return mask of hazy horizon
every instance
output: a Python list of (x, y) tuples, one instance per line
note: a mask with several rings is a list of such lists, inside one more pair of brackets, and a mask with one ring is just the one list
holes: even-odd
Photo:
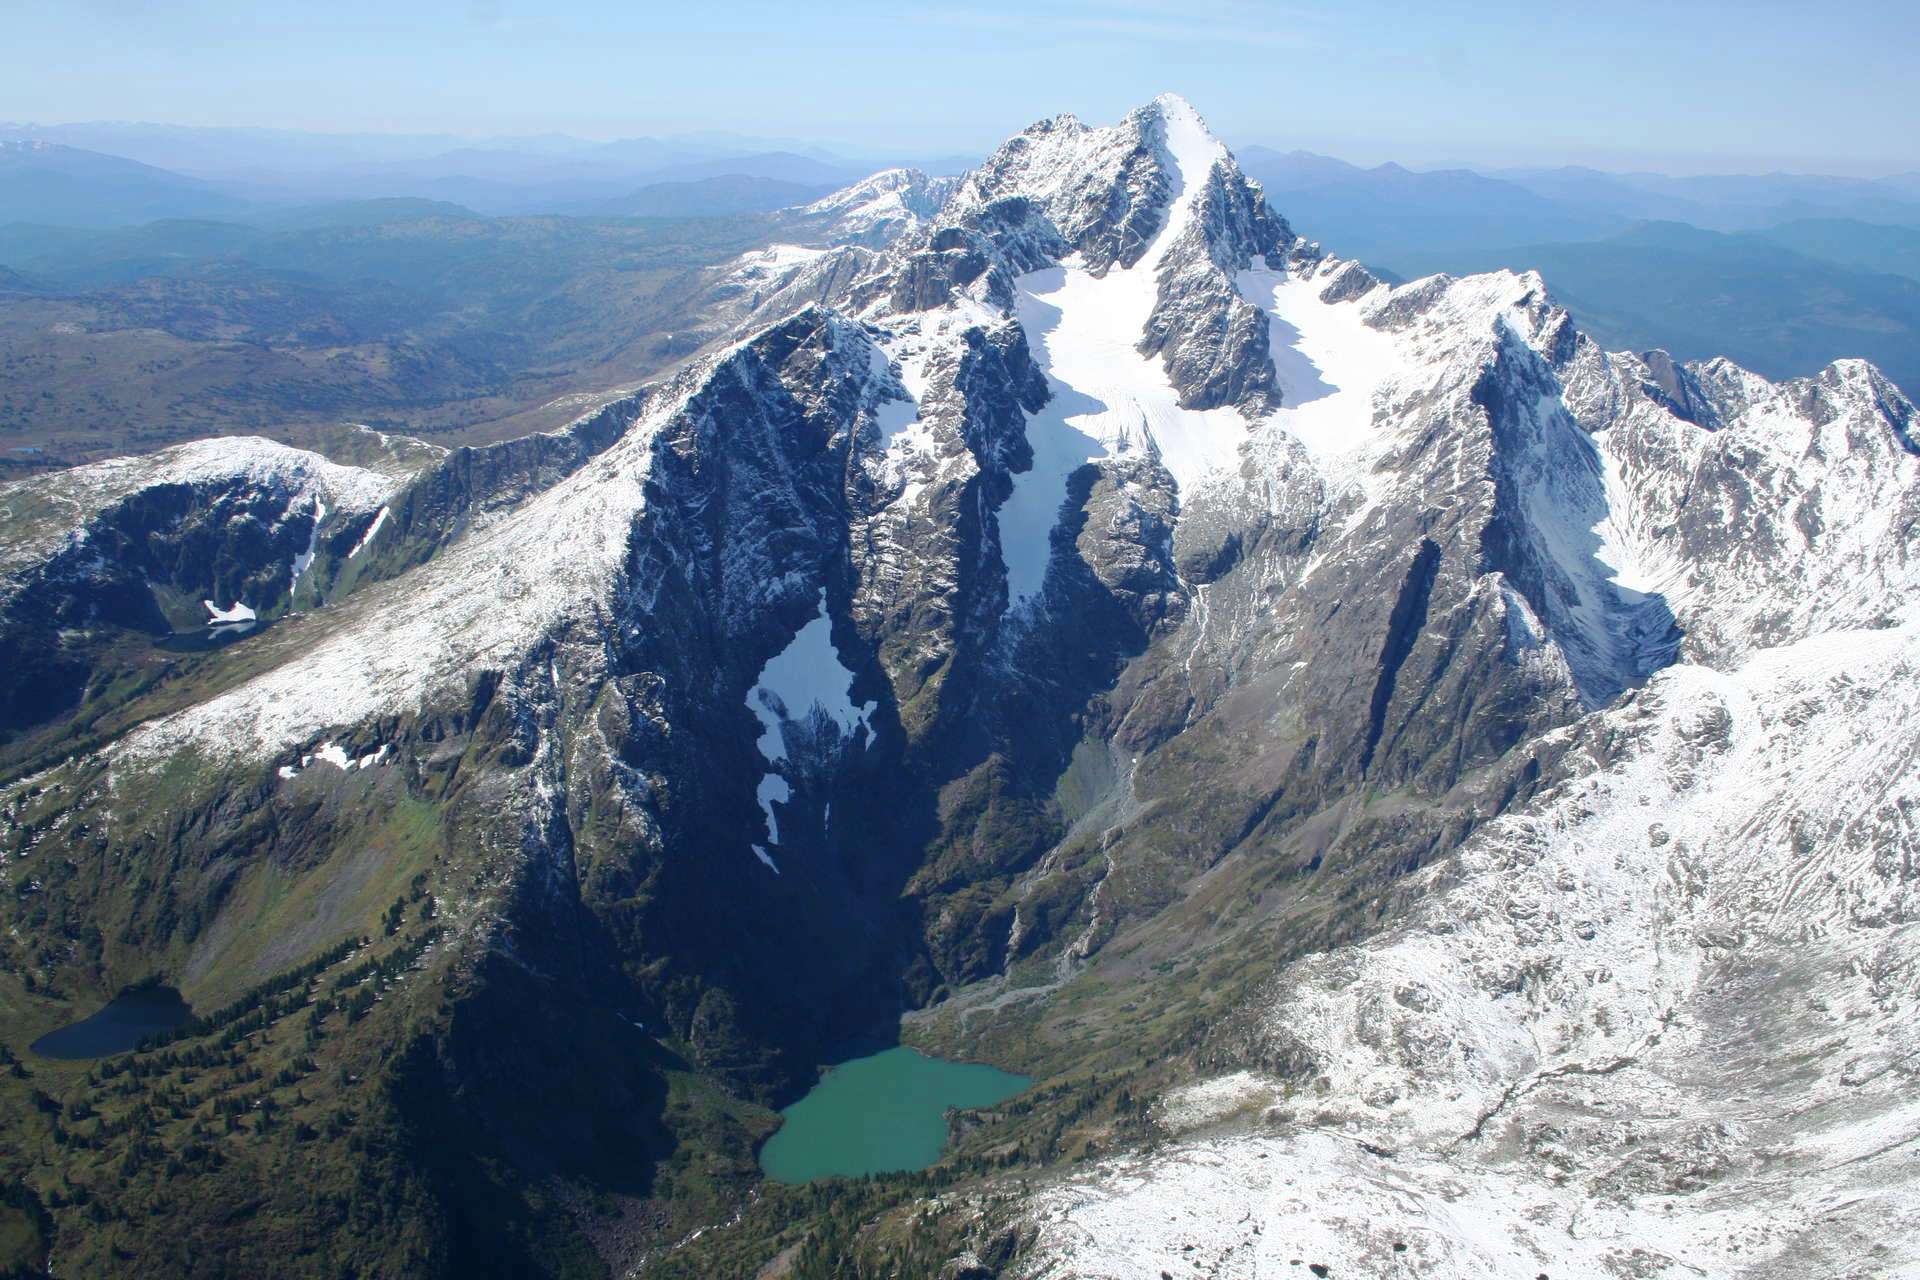
[(1102, 123), (1168, 89), (1188, 97), (1230, 145), (1313, 151), (1368, 166), (1389, 160), (1420, 167), (1564, 164), (1676, 174), (1793, 172), (1875, 177), (1920, 170), (1903, 55), (1920, 37), (1920, 18), (1894, 4), (1843, 4), (1810, 41), (1796, 10), (1782, 4), (1705, 3), (1680, 9), (1632, 0), (1601, 12), (1541, 12), (1503, 0), (1461, 15), (1400, 11), (1387, 4), (1273, 6), (1214, 0), (1182, 7), (1128, 0), (1018, 8), (996, 2), (904, 15), (871, 0), (837, 6), (831, 19), (761, 2), (720, 11), (639, 13), (603, 0), (580, 0), (549, 16), (515, 0), (432, 0), (404, 11), (354, 0), (318, 12), (283, 4), (244, 6), (223, 0), (164, 6), (133, 0), (89, 0), (67, 5), (29, 4), (10, 20), (15, 72), (0, 93), (0, 118), (36, 127), (132, 121), (187, 128), (265, 128), (340, 135), (439, 135), (483, 142), (561, 134), (592, 141), (730, 134), (791, 139), (846, 155), (981, 153), (1036, 120), (1064, 112)]
[[(560, 131), (496, 133), (395, 129), (342, 130), (246, 124), (188, 124), (162, 119), (41, 119), (0, 117), (0, 141), (32, 138), (39, 130), (118, 129), (309, 138), (317, 142), (416, 143), (421, 158), (445, 153), (427, 148), (427, 144), (445, 144), (448, 149), (512, 149), (518, 144), (573, 143), (585, 147), (634, 142), (650, 142), (720, 155), (789, 152), (849, 162), (919, 163), (936, 158), (982, 160), (1018, 128), (970, 146), (963, 144), (934, 149), (891, 148), (833, 138), (778, 137), (728, 129), (621, 133), (598, 136)], [(1366, 169), (1394, 163), (1419, 172), (1466, 170), (1483, 172), (1570, 167), (1620, 174), (1642, 173), (1675, 178), (1699, 176), (1821, 176), (1869, 180), (1920, 175), (1920, 169), (1889, 166), (1873, 169), (1821, 166), (1821, 159), (1809, 157), (1802, 164), (1740, 165), (1736, 156), (1672, 156), (1664, 163), (1626, 153), (1603, 155), (1469, 156), (1440, 152), (1430, 157), (1371, 149), (1365, 143), (1349, 149), (1270, 137), (1236, 137), (1215, 129), (1235, 151), (1256, 147), (1335, 160)], [(1107, 118), (1080, 116), (1087, 124), (1108, 124), (1125, 112)], [(1036, 114), (1030, 124), (1061, 113)], [(552, 152), (555, 160), (568, 158), (565, 150)], [(81, 149), (106, 149), (68, 142)]]

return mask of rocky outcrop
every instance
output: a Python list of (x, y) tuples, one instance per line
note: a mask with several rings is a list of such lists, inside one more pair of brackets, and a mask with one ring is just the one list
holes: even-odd
[[(1319, 955), (1358, 966), (1535, 814), (1578, 826), (1577, 780), (1635, 755), (1640, 700), (1838, 621), (1852, 631), (1904, 625), (1916, 485), (1911, 406), (1865, 365), (1776, 388), (1730, 367), (1606, 353), (1580, 334), (1531, 274), (1386, 284), (1297, 240), (1185, 103), (1165, 98), (1102, 130), (1063, 117), (1034, 126), (949, 190), (906, 174), (847, 197), (820, 218), (882, 204), (906, 211), (874, 244), (768, 252), (717, 274), (713, 314), (741, 324), (677, 375), (556, 434), (447, 456), (410, 480), (356, 488), (296, 469), (134, 489), (93, 507), (84, 535), (23, 555), (19, 578), (68, 573), (125, 518), (107, 578), (137, 606), (136, 575), (288, 607), (279, 559), (309, 545), (315, 609), (206, 668), (206, 686), (126, 703), (126, 730), (20, 791), (8, 835), (60, 870), (16, 896), (17, 950), (57, 981), (100, 991), (163, 967), (192, 983), (228, 966), (268, 981), (274, 963), (244, 948), (251, 913), (300, 902), (299, 946), (434, 920), (420, 1004), (364, 1017), (414, 1037), (393, 1105), (494, 1142), (476, 1166), (517, 1170), (554, 1158), (510, 1101), (529, 1064), (606, 1064), (619, 1083), (566, 1109), (565, 1133), (589, 1135), (616, 1097), (641, 1109), (632, 1136), (665, 1150), (676, 1126), (715, 1125), (696, 1140), (752, 1153), (742, 1120), (665, 1109), (667, 1071), (745, 1107), (788, 1098), (843, 1038), (979, 982), (1044, 969), (1099, 1000), (1160, 1000), (1150, 975), (1204, 953), (1294, 984)], [(1265, 1020), (1203, 1037), (1205, 1052), (1245, 1070), (1342, 1072), (1335, 1049)], [(492, 1043), (509, 1004), (546, 1001), (559, 1050), (521, 1055)], [(151, 800), (161, 827), (106, 822), (112, 797)], [(1532, 960), (1484, 977), (1489, 1000), (1527, 992)], [(1434, 1032), (1383, 1006), (1366, 1017), (1409, 1044)], [(1665, 755), (1675, 770), (1699, 766), (1701, 719)], [(639, 1026), (650, 1056), (628, 1061), (599, 1042)], [(1725, 1144), (1703, 1138), (1694, 1177), (1710, 1177)], [(405, 867), (397, 914), (380, 867)], [(1513, 1080), (1473, 1070), (1474, 1098)], [(1369, 1107), (1375, 1079), (1338, 1081)], [(123, 932), (86, 935), (95, 908)], [(1388, 1109), (1421, 1081), (1379, 1091)]]

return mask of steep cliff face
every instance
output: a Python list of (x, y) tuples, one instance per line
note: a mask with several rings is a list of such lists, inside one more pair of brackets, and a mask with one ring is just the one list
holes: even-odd
[[(506, 1198), (514, 1231), (552, 1224), (515, 1197), (548, 1175), (613, 1186), (623, 1142), (672, 1184), (629, 1187), (677, 1205), (726, 1203), (767, 1117), (839, 1043), (930, 1003), (982, 1038), (1038, 1017), (1039, 1045), (1108, 1045), (1138, 1018), (1279, 1096), (1319, 1077), (1345, 1107), (1289, 1139), (1310, 1144), (1353, 1123), (1387, 1147), (1422, 1090), (1447, 1087), (1464, 1110), (1525, 1081), (1504, 1006), (1475, 1013), (1487, 1043), (1355, 1068), (1334, 1008), (1352, 974), (1403, 963), (1402, 940), (1559, 857), (1546, 846), (1645, 784), (1710, 826), (1730, 866), (1793, 663), (1780, 658), (1843, 628), (1865, 652), (1904, 633), (1916, 522), (1912, 406), (1864, 364), (1775, 388), (1732, 367), (1601, 352), (1528, 274), (1386, 283), (1297, 239), (1184, 101), (1165, 97), (1107, 128), (1043, 121), (954, 185), (886, 174), (799, 217), (840, 246), (772, 248), (714, 273), (706, 306), (728, 336), (678, 374), (554, 435), (438, 457), (402, 476), (229, 441), (201, 445), (206, 473), (41, 481), (7, 562), (6, 643), (36, 654), (62, 629), (149, 633), (194, 594), (281, 621), (150, 688), (81, 688), (128, 659), (96, 645), (45, 707), (13, 693), (39, 754), (16, 752), (5, 816), (11, 972), (35, 975), (34, 1019), (58, 1016), (45, 990), (98, 993), (164, 973), (201, 1008), (236, 1000), (342, 945), (378, 968), (379, 1007), (299, 979), (327, 1071), (360, 1078), (398, 1129), (460, 1135), (430, 1160), (400, 1143), (432, 1246), (477, 1185)], [(1091, 1275), (1122, 1264), (1076, 1237), (1140, 1206), (1101, 1182), (1042, 1198), (1046, 1250)], [(1207, 959), (1263, 993), (1244, 1016), (1187, 1010), (1176, 975)], [(1449, 963), (1476, 966), (1537, 903), (1459, 925)], [(1609, 894), (1638, 894), (1681, 854), (1649, 839), (1609, 870)], [(1573, 1031), (1537, 1068), (1557, 1080), (1595, 1058)], [(1143, 1167), (1145, 1194), (1183, 1194), (1186, 1156)], [(1729, 716), (1737, 742), (1708, 779), (1698, 737)], [(352, 1141), (285, 1065), (306, 1126)], [(1372, 1053), (1398, 1013), (1369, 1006), (1349, 1018)], [(1877, 791), (1820, 811), (1835, 823), (1901, 803)], [(536, 1045), (504, 1034), (517, 1008), (539, 1011)], [(704, 1175), (667, 1159), (675, 1144), (717, 1154)], [(1643, 1028), (1655, 1003), (1593, 1011)], [(1471, 1000), (1522, 993), (1501, 970)], [(69, 516), (59, 484), (94, 486)], [(1806, 850), (1783, 834), (1780, 875)], [(1428, 1022), (1392, 1037), (1436, 1044)]]

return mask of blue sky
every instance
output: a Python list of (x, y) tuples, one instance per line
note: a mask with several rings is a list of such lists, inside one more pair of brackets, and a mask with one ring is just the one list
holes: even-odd
[(267, 0), (5, 0), (6, 74), (0, 78), (0, 119), (54, 122), (103, 119), (489, 135), (557, 131), (601, 138), (712, 129), (802, 137), (844, 147), (924, 153), (983, 149), (1034, 119), (1065, 110), (1102, 122), (1168, 88), (1190, 97), (1227, 141), (1323, 151), (1361, 161), (1575, 162), (1684, 171), (1810, 170), (1868, 174), (1920, 169), (1920, 103), (1911, 64), (1920, 43), (1920, 4), (1613, 0), (1609, 2), (1256, 4), (1224, 0), (911, 4), (856, 0), (837, 4), (548, 0), (337, 0), (296, 4)]

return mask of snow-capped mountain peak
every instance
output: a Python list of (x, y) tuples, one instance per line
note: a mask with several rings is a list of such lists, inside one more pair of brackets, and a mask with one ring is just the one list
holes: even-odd
[[(314, 832), (383, 787), (447, 829), (426, 847), (461, 972), (574, 975), (585, 936), (603, 976), (542, 987), (570, 1001), (629, 995), (702, 1072), (773, 1095), (908, 993), (956, 1034), (1026, 1035), (1049, 999), (1049, 1034), (1125, 1037), (1151, 1025), (1192, 1080), (1154, 1105), (1164, 1146), (1030, 1169), (1031, 1274), (1119, 1277), (1175, 1268), (1397, 1276), (1410, 1267), (1656, 1276), (1768, 1268), (1813, 1233), (1860, 1245), (1884, 1207), (1913, 1246), (1914, 754), (1920, 735), (1920, 462), (1913, 405), (1859, 361), (1777, 385), (1727, 363), (1604, 351), (1528, 272), (1388, 283), (1299, 239), (1188, 103), (1169, 94), (1102, 128), (1063, 115), (1034, 124), (952, 185), (893, 170), (786, 216), (785, 240), (710, 271), (713, 335), (680, 372), (554, 434), (446, 455), (403, 477), (241, 442), (17, 489), (23, 519), (60, 532), (4, 566), (5, 641), (59, 692), (100, 738), (50, 736), (72, 795), (151, 798), (156, 820), (35, 824), (74, 873), (35, 883), (34, 916), (8, 917), (37, 954), (66, 954), (88, 885), (164, 885), (180, 895), (123, 942), (137, 978), (162, 954), (217, 971), (261, 895), (254, 841), (270, 838), (275, 878), (328, 864)], [(305, 615), (150, 695), (111, 665), (134, 648), (115, 608), (180, 603), (215, 617)], [(222, 553), (213, 581), (153, 573), (152, 545)], [(1753, 1074), (1776, 1043), (1818, 1087)], [(345, 913), (368, 894), (311, 894)]]
[[(1654, 524), (1616, 414), (1626, 408), (1677, 440), (1666, 449), (1695, 457), (1705, 429), (1598, 386), (1611, 378), (1532, 274), (1420, 280), (1394, 289), (1303, 244), (1259, 196), (1189, 102), (1167, 94), (1103, 129), (1058, 116), (1013, 137), (886, 253), (780, 247), (745, 258), (728, 279), (779, 299), (838, 295), (859, 314), (877, 369), (847, 375), (906, 390), (883, 392), (867, 471), (881, 487), (876, 522), (902, 538), (924, 501), (974, 468), (1003, 469), (1005, 492), (990, 508), (995, 554), (1013, 612), (1029, 612), (1079, 552), (1058, 542), (1073, 484), (1089, 464), (1110, 479), (1126, 521), (1167, 531), (1140, 544), (1161, 598), (1175, 604), (1190, 591), (1175, 563), (1213, 558), (1248, 510), (1267, 520), (1306, 511), (1357, 546), (1392, 542), (1395, 512), (1438, 499), (1423, 451), (1444, 447), (1450, 510), (1484, 520), (1492, 553), (1516, 627), (1557, 653), (1586, 702), (1599, 704), (1671, 659), (1677, 642), (1659, 549), (1632, 540)], [(1018, 454), (973, 458), (979, 446), (947, 399), (985, 332), (1017, 345), (1045, 389), (1020, 422)], [(1774, 423), (1828, 397), (1894, 404), (1866, 372), (1836, 370), (1834, 388), (1787, 395), (1709, 365), (1694, 380), (1702, 403), (1767, 407), (1748, 415)], [(751, 334), (687, 371), (675, 396), (650, 400), (649, 431), (632, 430), (606, 464), (650, 469), (653, 433), (712, 380), (740, 376), (765, 343)], [(578, 588), (516, 597), (549, 604), (521, 619), (534, 630), (616, 589), (612, 545), (590, 559), (605, 567), (587, 582), (577, 561), (531, 578)], [(812, 207), (840, 214), (927, 196), (925, 175), (895, 169)], [(273, 719), (292, 737), (323, 710), (276, 696)], [(497, 538), (491, 534), (455, 548), (428, 575), (457, 590), (459, 561)], [(573, 478), (539, 501), (558, 510), (593, 488), (594, 471)], [(458, 655), (428, 663), (432, 644), (409, 650), (408, 670), (461, 670)], [(364, 673), (348, 682), (360, 690), (424, 689), (411, 675), (398, 686)], [(235, 710), (259, 701), (237, 692)]]
[(1207, 180), (1215, 163), (1228, 158), (1227, 148), (1210, 130), (1198, 112), (1185, 98), (1173, 93), (1162, 93), (1143, 111), (1157, 114), (1161, 125), (1163, 141), (1185, 188), (1196, 188)]
[(895, 168), (878, 173), (791, 212), (804, 223), (814, 224), (822, 238), (836, 242), (879, 247), (914, 231), (939, 211), (959, 179), (951, 177), (934, 177), (915, 169)]

